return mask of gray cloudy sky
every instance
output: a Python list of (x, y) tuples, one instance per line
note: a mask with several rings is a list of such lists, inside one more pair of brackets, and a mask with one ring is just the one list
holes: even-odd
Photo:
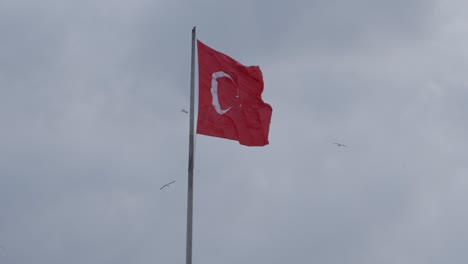
[[(261, 148), (243, 147), (236, 142), (202, 136), (197, 136), (194, 221), (194, 263), (224, 264), (253, 263), (406, 264), (467, 263), (468, 223), (468, 169), (466, 150), (468, 146), (468, 34), (467, 2), (460, 0), (405, 0), (383, 1), (368, 0), (278, 1), (256, 0), (218, 1), (160, 0), (106, 1), (0, 0), (0, 247), (0, 264), (48, 263), (69, 264), (185, 263), (185, 247), (188, 134), (188, 116), (180, 112), (189, 102), (191, 28), (196, 24), (200, 40), (248, 65), (261, 65), (265, 81), (264, 100), (273, 106), (269, 146)], [(159, 186), (176, 179), (170, 188), (159, 191)], [(335, 140), (347, 144), (347, 148), (335, 147)]]

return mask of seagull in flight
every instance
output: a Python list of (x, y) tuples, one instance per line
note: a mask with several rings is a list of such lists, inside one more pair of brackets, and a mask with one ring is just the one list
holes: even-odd
[(160, 189), (161, 190), (166, 187), (170, 187), (168, 186), (176, 181), (175, 180), (162, 186)]
[(346, 145), (339, 143), (335, 142), (332, 144), (335, 144), (339, 147), (346, 147)]
[(188, 114), (188, 111), (184, 109), (181, 109), (181, 112)]

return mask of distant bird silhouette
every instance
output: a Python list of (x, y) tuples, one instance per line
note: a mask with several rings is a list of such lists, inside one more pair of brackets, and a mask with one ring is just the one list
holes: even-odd
[(335, 144), (339, 147), (346, 147), (346, 145), (339, 143), (335, 142), (332, 144)]
[(184, 109), (181, 109), (181, 112), (188, 114), (188, 111)]
[(166, 187), (170, 187), (168, 186), (176, 181), (175, 180), (162, 186), (160, 189), (161, 190)]

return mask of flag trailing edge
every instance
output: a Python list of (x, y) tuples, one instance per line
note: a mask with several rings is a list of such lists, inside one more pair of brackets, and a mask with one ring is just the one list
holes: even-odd
[(269, 144), (269, 131), (272, 113), (272, 107), (261, 98), (264, 87), (263, 76), (259, 66), (245, 66), (229, 56), (213, 49), (197, 39), (198, 79), (198, 109), (196, 133), (209, 136), (234, 140), (245, 146), (264, 146)]

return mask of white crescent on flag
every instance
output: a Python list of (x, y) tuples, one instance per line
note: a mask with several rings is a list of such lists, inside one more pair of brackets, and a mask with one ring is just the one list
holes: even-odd
[(218, 71), (220, 72), (214, 72), (212, 75), (211, 89), (212, 99), (212, 104), (218, 114), (222, 115), (229, 111), (232, 107), (232, 106), (228, 108), (223, 110), (220, 105), (218, 95), (218, 83), (217, 78), (221, 78), (224, 77), (228, 78), (232, 80), (231, 76), (223, 71)]

